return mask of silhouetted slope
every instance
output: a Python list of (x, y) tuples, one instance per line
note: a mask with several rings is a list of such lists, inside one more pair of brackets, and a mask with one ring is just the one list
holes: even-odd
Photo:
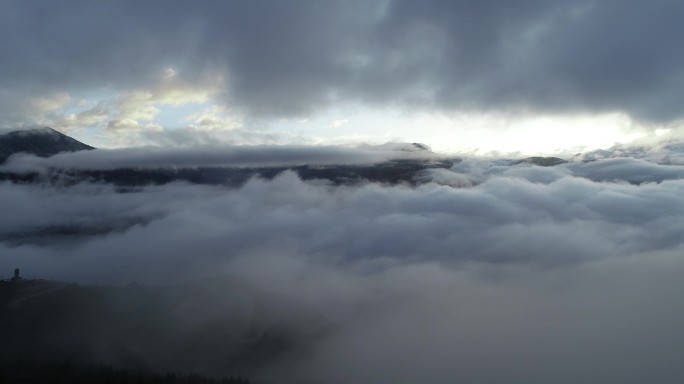
[(546, 167), (550, 167), (554, 166), (568, 163), (568, 161), (557, 157), (540, 157), (536, 156), (534, 157), (530, 157), (519, 161), (514, 164), (531, 164)]
[[(40, 280), (0, 281), (0, 362), (27, 359), (33, 361), (64, 361), (79, 365), (104, 364), (134, 372), (148, 372), (173, 371), (185, 374), (192, 372), (219, 377), (235, 375), (248, 376), (277, 361), (306, 351), (306, 346), (325, 332), (329, 323), (314, 312), (280, 297), (273, 297), (256, 291), (241, 283), (222, 279), (214, 279), (175, 286), (153, 287), (134, 284), (124, 287), (82, 286), (61, 282)], [(278, 304), (296, 313), (296, 320), (284, 311), (273, 310)]]
[(0, 383), (27, 384), (31, 383), (42, 384), (138, 384), (249, 384), (248, 380), (237, 377), (224, 378), (220, 380), (194, 374), (187, 375), (172, 373), (149, 373), (135, 372), (104, 365), (80, 365), (66, 362), (27, 360), (23, 359), (12, 362), (0, 362)]
[(51, 169), (44, 174), (36, 172), (24, 173), (0, 172), (0, 179), (20, 183), (55, 183), (68, 185), (86, 181), (108, 183), (124, 187), (159, 185), (180, 181), (196, 184), (221, 185), (232, 187), (239, 187), (253, 177), (272, 179), (282, 172), (289, 170), (296, 172), (303, 180), (327, 180), (336, 185), (370, 182), (417, 185), (416, 175), (421, 171), (431, 168), (450, 168), (457, 159), (439, 161), (423, 160), (396, 160), (370, 165), (335, 165), (317, 166), (311, 165), (272, 167), (208, 167), (186, 168), (121, 168), (109, 170), (85, 170)]
[(48, 157), (61, 152), (71, 152), (83, 150), (89, 150), (94, 148), (59, 132), (51, 128), (47, 128), (11, 132), (0, 136), (0, 163), (4, 162), (12, 154), (21, 152), (31, 154), (42, 157)]

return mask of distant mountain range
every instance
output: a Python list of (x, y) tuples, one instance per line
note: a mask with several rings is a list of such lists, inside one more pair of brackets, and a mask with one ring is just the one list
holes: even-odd
[(27, 153), (42, 157), (49, 157), (61, 152), (72, 152), (84, 150), (96, 149), (49, 127), (39, 129), (16, 131), (11, 132), (0, 136), (0, 163), (2, 163), (11, 155), (17, 153)]
[[(43, 172), (33, 171), (16, 172), (8, 170), (0, 171), (0, 180), (24, 183), (45, 183), (74, 184), (84, 181), (108, 183), (123, 187), (134, 187), (148, 185), (159, 185), (179, 181), (197, 184), (223, 185), (233, 187), (239, 187), (253, 177), (270, 179), (287, 170), (295, 171), (303, 180), (326, 180), (336, 185), (369, 182), (416, 185), (431, 181), (430, 177), (425, 177), (429, 170), (441, 168), (448, 169), (462, 160), (455, 157), (447, 158), (434, 155), (427, 145), (416, 143), (389, 143), (379, 146), (362, 146), (360, 150), (393, 152), (397, 153), (397, 159), (371, 164), (334, 164), (322, 165), (318, 164), (257, 166), (191, 166), (126, 167), (102, 169), (95, 167), (86, 169), (50, 168)], [(96, 149), (90, 146), (50, 128), (10, 132), (0, 136), (0, 165), (15, 153), (25, 153), (43, 157), (49, 157), (62, 152), (72, 152)], [(553, 157), (531, 157), (523, 160), (511, 160), (511, 164), (525, 164), (541, 166), (555, 166), (565, 163), (565, 160)], [(407, 153), (425, 153), (427, 156), (405, 157)]]
[[(183, 181), (198, 184), (240, 186), (254, 176), (270, 179), (287, 170), (296, 171), (303, 180), (324, 179), (336, 184), (347, 184), (366, 181), (394, 184), (401, 183), (416, 184), (415, 176), (418, 172), (431, 168), (450, 168), (453, 164), (454, 160), (436, 160), (432, 158), (424, 159), (399, 159), (376, 164), (342, 165), (317, 165), (241, 167), (231, 166), (166, 167), (146, 168), (89, 169), (85, 170), (63, 169), (49, 169), (48, 174), (36, 172), (15, 173), (10, 171), (0, 172), (0, 180), (31, 183), (40, 182), (56, 182), (70, 184), (86, 181), (104, 182), (126, 187), (164, 184), (176, 181)], [(42, 157), (47, 157), (63, 152), (71, 152), (96, 149), (50, 128), (13, 132), (0, 136), (0, 163), (4, 162), (10, 155), (21, 152)], [(376, 150), (395, 151), (399, 153), (414, 152), (432, 153), (426, 145), (415, 143), (391, 143), (375, 148)]]

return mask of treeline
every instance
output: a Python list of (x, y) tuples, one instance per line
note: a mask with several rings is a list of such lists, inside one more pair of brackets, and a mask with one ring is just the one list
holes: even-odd
[(81, 366), (69, 363), (42, 362), (31, 360), (19, 360), (10, 363), (6, 362), (0, 363), (0, 383), (14, 383), (21, 384), (25, 383), (64, 384), (176, 384), (249, 384), (249, 381), (240, 377), (234, 377), (219, 379), (215, 379), (200, 375), (194, 374), (160, 373), (151, 373), (133, 372), (118, 368), (102, 365), (95, 365)]

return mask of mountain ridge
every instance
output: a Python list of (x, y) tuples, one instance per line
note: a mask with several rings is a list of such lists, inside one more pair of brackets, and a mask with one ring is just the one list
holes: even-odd
[(61, 152), (73, 152), (83, 150), (91, 150), (95, 148), (49, 127), (34, 129), (13, 131), (0, 135), (0, 164), (5, 162), (10, 156), (16, 153), (27, 153), (42, 157), (49, 157), (57, 154)]

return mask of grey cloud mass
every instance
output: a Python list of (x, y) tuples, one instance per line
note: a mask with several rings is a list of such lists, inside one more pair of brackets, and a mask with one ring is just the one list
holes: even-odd
[[(683, 379), (678, 359), (684, 351), (680, 330), (684, 315), (680, 303), (684, 222), (684, 176), (679, 167), (623, 158), (541, 167), (504, 160), (471, 158), (428, 176), (434, 181), (417, 187), (373, 184), (342, 186), (303, 181), (293, 172), (285, 172), (271, 180), (255, 178), (237, 189), (181, 183), (144, 187), (122, 193), (111, 185), (86, 183), (64, 186), (0, 183), (0, 271), (20, 267), (27, 274), (97, 284), (124, 284), (134, 281), (156, 284), (200, 284), (177, 304), (192, 309), (193, 316), (180, 312), (165, 321), (183, 335), (192, 335), (214, 319), (223, 319), (227, 332), (250, 318), (265, 327), (282, 318), (301, 334), (300, 346), (258, 367), (251, 377), (261, 382), (310, 383), (388, 382), (401, 383), (564, 383), (591, 382), (616, 383), (671, 382)], [(170, 342), (163, 352), (147, 350), (149, 362), (160, 361), (163, 354), (182, 354), (183, 345)], [(197, 361), (190, 355), (182, 361), (207, 371), (223, 373), (219, 362)], [(268, 317), (254, 317), (255, 296), (268, 298), (260, 304)], [(654, 178), (635, 182), (631, 176), (644, 174), (644, 166)], [(222, 289), (204, 292), (215, 283)], [(71, 237), (58, 229), (71, 228)], [(99, 229), (79, 234), (78, 229)]]
[(306, 115), (335, 103), (405, 106), (443, 110), (570, 112), (624, 112), (639, 119), (667, 121), (681, 117), (681, 72), (683, 57), (677, 48), (683, 29), (678, 17), (684, 13), (682, 2), (663, 0), (644, 2), (604, 1), (402, 1), (313, 1), (189, 2), (110, 1), (94, 2), (10, 1), (0, 3), (0, 59), (3, 63), (0, 79), (4, 106), (19, 95), (38, 95), (50, 92), (125, 89), (153, 82), (163, 68), (174, 67), (188, 78), (221, 75), (227, 83), (221, 97), (228, 105), (238, 106), (256, 117)]

